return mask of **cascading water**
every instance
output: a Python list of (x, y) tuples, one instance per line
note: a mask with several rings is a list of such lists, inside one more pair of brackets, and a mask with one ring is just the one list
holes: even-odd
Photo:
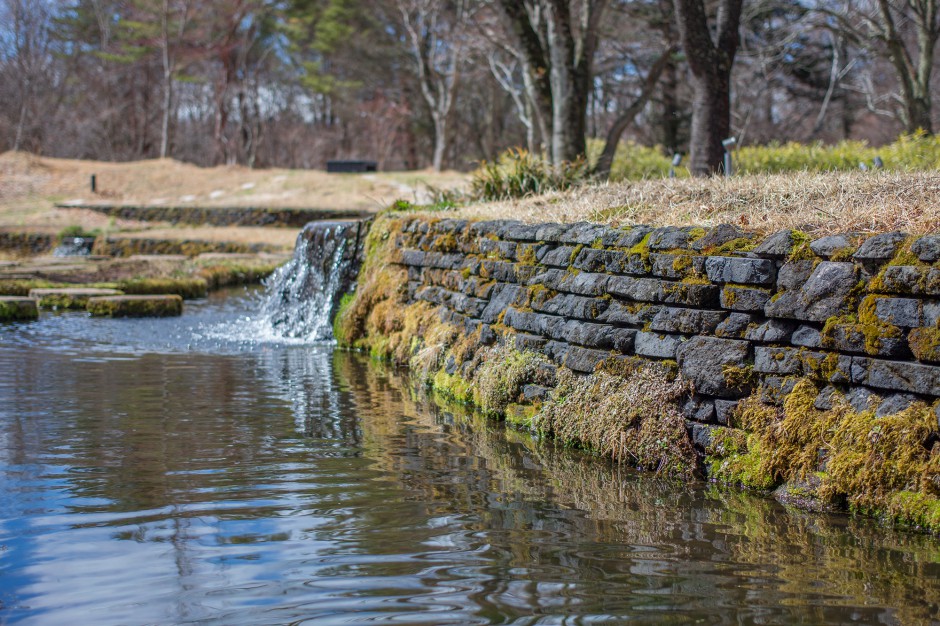
[(94, 237), (66, 237), (54, 250), (52, 255), (56, 257), (77, 256), (86, 256), (90, 255), (95, 239)]
[(307, 225), (298, 237), (293, 257), (289, 262), (282, 266), (266, 281), (267, 293), (261, 309), (262, 320), (275, 337), (320, 341), (332, 339), (331, 321), (341, 295), (352, 288), (358, 268), (361, 222), (316, 222)]

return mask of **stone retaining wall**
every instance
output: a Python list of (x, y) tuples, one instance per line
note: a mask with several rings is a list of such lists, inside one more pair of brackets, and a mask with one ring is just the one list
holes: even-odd
[[(767, 403), (779, 403), (799, 377), (809, 377), (818, 383), (817, 409), (828, 409), (833, 392), (841, 392), (857, 411), (875, 408), (878, 415), (896, 413), (919, 399), (940, 411), (940, 279), (940, 234), (913, 238), (896, 232), (869, 237), (833, 236), (811, 241), (797, 231), (781, 231), (761, 240), (726, 224), (709, 229), (641, 226), (619, 229), (586, 223), (530, 225), (511, 221), (474, 222), (409, 218), (396, 236), (397, 263), (408, 269), (408, 301), (425, 301), (441, 306), (445, 319), (473, 331), (482, 325), (500, 333), (514, 333), (517, 347), (534, 350), (577, 372), (591, 373), (601, 361), (616, 356), (675, 361), (683, 374), (694, 382), (696, 393), (683, 407), (698, 443), (707, 436), (707, 424), (725, 424), (738, 401), (762, 385)], [(549, 390), (526, 389), (534, 397)]]
[(128, 257), (134, 255), (178, 255), (195, 256), (207, 253), (250, 253), (283, 252), (283, 248), (275, 245), (251, 243), (199, 240), (185, 240), (153, 239), (138, 237), (128, 237), (113, 236), (109, 237), (97, 237), (92, 248), (92, 254), (119, 257)]
[(44, 233), (1, 230), (0, 235), (0, 251), (19, 256), (31, 256), (49, 252), (55, 247), (57, 239), (56, 235)]

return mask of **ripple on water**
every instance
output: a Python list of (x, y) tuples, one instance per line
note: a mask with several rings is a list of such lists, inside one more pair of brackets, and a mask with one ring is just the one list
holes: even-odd
[(931, 623), (938, 613), (940, 566), (937, 538), (895, 532), (845, 517), (804, 515), (769, 500), (701, 484), (675, 485), (625, 471), (532, 440), (453, 406), (445, 410), (428, 401), (393, 372), (327, 346), (269, 342), (251, 323), (250, 300), (233, 298), (196, 302), (175, 320), (91, 320), (79, 314), (46, 315), (37, 323), (0, 328), (0, 622), (39, 624), (215, 623), (224, 624), (296, 623), (513, 624), (608, 623)]

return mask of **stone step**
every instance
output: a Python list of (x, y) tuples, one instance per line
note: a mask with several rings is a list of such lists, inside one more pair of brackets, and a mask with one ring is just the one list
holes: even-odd
[(38, 308), (35, 300), (29, 297), (15, 296), (0, 296), (0, 321), (34, 320), (38, 318)]
[(182, 314), (183, 306), (183, 299), (178, 295), (116, 295), (112, 296), (93, 297), (88, 300), (87, 309), (92, 316), (99, 317), (163, 317), (178, 316)]
[(73, 288), (38, 288), (29, 290), (29, 297), (35, 300), (39, 307), (73, 309), (84, 309), (87, 305), (89, 298), (103, 296), (122, 295), (122, 291), (114, 289), (77, 287)]

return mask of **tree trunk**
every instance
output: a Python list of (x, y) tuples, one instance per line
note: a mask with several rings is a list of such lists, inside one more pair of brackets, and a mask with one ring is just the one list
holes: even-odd
[(432, 167), (435, 172), (440, 172), (443, 168), (447, 146), (447, 138), (446, 133), (447, 127), (445, 119), (435, 116), (434, 123), (434, 147), (433, 152)]
[(609, 178), (612, 163), (622, 134), (644, 107), (650, 98), (655, 87), (666, 66), (672, 63), (671, 58), (676, 49), (670, 48), (662, 54), (651, 69), (645, 80), (640, 94), (637, 98), (614, 122), (607, 135), (604, 148), (595, 168), (594, 172), (596, 176), (603, 178)]
[(705, 176), (724, 170), (724, 148), (721, 141), (730, 136), (730, 108), (729, 89), (730, 77), (727, 73), (716, 72), (713, 76), (693, 77), (693, 112), (691, 134), (691, 151), (689, 168), (694, 176)]
[(929, 135), (933, 135), (933, 128), (931, 116), (931, 105), (929, 96), (927, 97), (912, 97), (905, 102), (905, 112), (904, 119), (906, 132), (910, 134), (918, 132), (923, 132)]
[(721, 142), (731, 133), (730, 114), (730, 77), (735, 55), (740, 41), (739, 28), (743, 0), (721, 0), (718, 10), (715, 29), (710, 29), (703, 0), (675, 0), (676, 15), (682, 44), (693, 76), (693, 114), (690, 153), (690, 169), (694, 176), (704, 176), (722, 171), (724, 150)]

